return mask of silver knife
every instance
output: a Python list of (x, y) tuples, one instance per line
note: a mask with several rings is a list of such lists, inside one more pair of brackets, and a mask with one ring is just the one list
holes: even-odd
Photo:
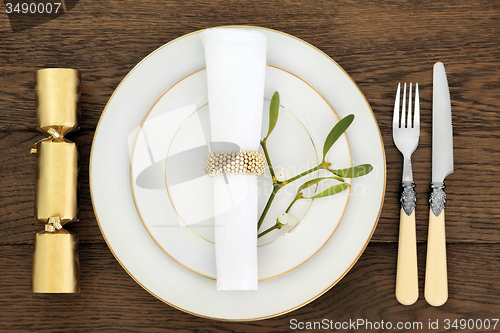
[(444, 179), (453, 172), (453, 144), (452, 121), (451, 104), (447, 79), (443, 62), (438, 62), (434, 65), (433, 76), (433, 120), (432, 143), (432, 181), (431, 185), (432, 191), (429, 200), (430, 208), (425, 283), (425, 299), (431, 306), (442, 306), (448, 299), (445, 226), (445, 211), (446, 196), (444, 189)]

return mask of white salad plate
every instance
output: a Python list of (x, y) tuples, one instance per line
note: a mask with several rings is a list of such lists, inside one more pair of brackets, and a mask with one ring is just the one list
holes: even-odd
[[(186, 268), (208, 278), (216, 279), (214, 232), (213, 179), (204, 174), (203, 161), (208, 152), (208, 143), (216, 151), (217, 143), (210, 143), (210, 126), (206, 70), (199, 70), (179, 81), (165, 92), (145, 118), (138, 133), (132, 153), (131, 172), (131, 182), (134, 199), (141, 220), (153, 239), (170, 257)], [(332, 108), (313, 87), (291, 73), (272, 66), (267, 66), (266, 71), (265, 97), (262, 133), (267, 133), (270, 99), (275, 91), (280, 92), (281, 109), (276, 126), (267, 142), (267, 148), (274, 167), (277, 171), (286, 166), (289, 171), (288, 179), (321, 163), (323, 143), (328, 134), (339, 119)], [(297, 201), (290, 211), (300, 221), (293, 229), (285, 227), (258, 238), (258, 274), (261, 281), (276, 277), (291, 271), (311, 258), (328, 241), (340, 222), (348, 202), (350, 190), (323, 199)], [(319, 176), (319, 172), (314, 172), (284, 187), (275, 198), (261, 227), (260, 232), (274, 225), (277, 217), (285, 211), (294, 198), (299, 186), (308, 180)], [(347, 138), (344, 134), (330, 150), (327, 159), (333, 169), (342, 169), (352, 166)], [(263, 211), (272, 190), (272, 180), (268, 170), (264, 177), (259, 177), (259, 213)], [(321, 182), (319, 187), (303, 191), (310, 196), (340, 182), (335, 180)], [(322, 176), (333, 176), (328, 171), (322, 171)]]
[[(132, 184), (137, 180), (131, 172), (137, 172), (136, 177), (148, 166), (133, 166), (132, 159), (134, 148), (141, 140), (140, 131), (148, 116), (163, 103), (171, 103), (176, 99), (168, 95), (169, 88), (178, 89), (191, 78), (202, 82), (199, 70), (205, 67), (203, 44), (197, 31), (165, 44), (142, 60), (122, 81), (111, 97), (100, 119), (92, 147), (90, 170), (90, 183), (95, 214), (105, 240), (116, 258), (135, 281), (160, 300), (178, 309), (198, 316), (227, 320), (255, 320), (281, 315), (309, 303), (333, 287), (352, 267), (362, 254), (375, 230), (384, 198), (386, 173), (384, 149), (379, 129), (371, 108), (355, 83), (341, 67), (318, 49), (295, 37), (276, 31), (254, 27), (239, 27), (258, 31), (266, 35), (268, 40), (267, 61), (270, 71), (284, 72), (270, 74), (269, 79), (285, 77), (285, 82), (307, 84), (313, 89), (318, 105), (330, 105), (340, 118), (354, 113), (354, 121), (347, 131), (348, 144), (340, 142), (333, 147), (341, 150), (339, 163), (344, 167), (367, 163), (374, 167), (370, 174), (352, 180), (350, 192), (316, 200), (308, 207), (297, 207), (299, 216), (304, 218), (293, 233), (285, 230), (261, 239), (260, 250), (283, 244), (283, 250), (280, 254), (294, 270), (276, 277), (287, 270), (282, 267), (259, 282), (259, 291), (217, 291), (216, 284), (209, 274), (197, 274), (192, 270), (205, 268), (185, 269), (186, 259), (197, 258), (209, 252), (200, 251), (200, 245), (211, 247), (209, 227), (195, 227), (206, 222), (205, 215), (184, 215), (194, 200), (177, 200), (195, 187), (188, 181), (175, 184), (180, 193), (173, 191), (168, 204), (180, 210), (167, 221), (151, 222), (142, 214), (151, 210), (137, 199), (137, 186), (132, 191)], [(195, 104), (189, 104), (173, 138), (166, 153), (164, 145), (159, 145), (157, 156), (148, 136), (146, 145), (149, 156), (135, 160), (154, 162), (164, 160), (163, 185), (167, 190), (174, 177), (169, 177), (169, 158), (180, 152), (195, 148), (199, 145), (183, 133), (198, 126), (198, 138), (203, 147), (204, 102), (197, 100)], [(303, 119), (304, 114), (296, 104), (287, 104), (284, 98), (280, 114), (290, 114), (279, 121), (295, 126), (297, 137), (309, 137), (315, 148), (306, 145), (307, 140), (300, 140), (299, 156), (306, 159), (306, 164), (314, 162), (315, 154), (322, 158), (322, 139), (315, 113), (311, 112), (311, 126)], [(320, 246), (308, 244), (304, 249), (312, 253), (315, 247), (319, 249), (314, 255), (297, 260), (286, 248), (287, 239), (301, 241), (325, 232), (326, 228), (332, 231)], [(194, 240), (189, 246), (177, 244), (172, 250), (180, 252), (173, 255), (166, 250), (151, 226), (167, 224), (157, 229), (159, 233), (170, 235), (181, 232)], [(315, 218), (314, 208), (325, 211), (323, 206), (342, 199), (342, 195), (349, 199), (340, 221), (331, 216)], [(280, 89), (280, 95), (288, 95), (287, 84), (281, 82), (265, 91), (267, 99), (273, 89)], [(273, 151), (277, 161), (288, 156), (279, 155), (281, 144), (278, 140)], [(278, 202), (273, 216), (286, 205), (287, 197), (285, 192), (283, 202)], [(324, 127), (331, 129), (337, 119), (330, 108), (331, 123)], [(299, 161), (284, 161), (276, 164), (299, 166)], [(191, 181), (199, 182), (206, 178), (202, 176)], [(320, 223), (318, 229), (307, 224)], [(197, 93), (191, 97), (204, 97)], [(337, 162), (336, 158), (329, 158), (331, 162)], [(203, 187), (208, 194), (209, 185)], [(305, 94), (308, 89), (298, 89)], [(350, 148), (350, 156), (344, 152)], [(186, 255), (186, 249), (193, 252)]]

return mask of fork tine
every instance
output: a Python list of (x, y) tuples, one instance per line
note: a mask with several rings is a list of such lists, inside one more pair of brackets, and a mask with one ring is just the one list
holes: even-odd
[(402, 109), (401, 120), (401, 128), (405, 128), (406, 126), (406, 83), (404, 84), (403, 99)]
[(415, 94), (415, 98), (414, 125), (415, 128), (419, 128), (420, 126), (420, 111), (419, 98), (419, 94), (418, 83), (416, 83)]
[(398, 86), (395, 101), (393, 119), (393, 128), (398, 128), (399, 126), (399, 116), (400, 98), (400, 83), (398, 83)]
[(407, 128), (411, 128), (413, 127), (412, 124), (412, 83), (410, 82), (409, 92), (408, 105), (407, 125)]

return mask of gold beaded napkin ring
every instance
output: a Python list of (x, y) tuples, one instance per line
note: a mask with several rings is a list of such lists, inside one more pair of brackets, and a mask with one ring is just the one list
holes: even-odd
[(242, 151), (238, 152), (234, 151), (230, 152), (224, 151), (219, 151), (217, 152), (211, 152), (205, 157), (204, 164), (204, 169), (207, 175), (211, 177), (221, 175), (224, 173), (229, 175), (236, 174), (246, 175), (244, 174), (260, 176), (264, 174), (267, 164), (264, 154), (257, 151)]

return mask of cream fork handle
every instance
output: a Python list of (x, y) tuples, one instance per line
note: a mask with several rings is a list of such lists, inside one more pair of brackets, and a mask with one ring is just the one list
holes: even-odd
[(416, 244), (416, 235), (415, 208), (410, 215), (406, 214), (403, 208), (401, 208), (400, 215), (400, 225), (397, 266), (396, 287), (396, 297), (399, 302), (404, 305), (409, 305), (414, 304), (417, 300), (419, 295), (418, 284), (417, 249)]
[(429, 215), (429, 225), (425, 282), (425, 298), (428, 303), (433, 306), (440, 306), (447, 302), (448, 296), (447, 267), (446, 252), (445, 221), (444, 208), (437, 217), (435, 216), (431, 208)]

